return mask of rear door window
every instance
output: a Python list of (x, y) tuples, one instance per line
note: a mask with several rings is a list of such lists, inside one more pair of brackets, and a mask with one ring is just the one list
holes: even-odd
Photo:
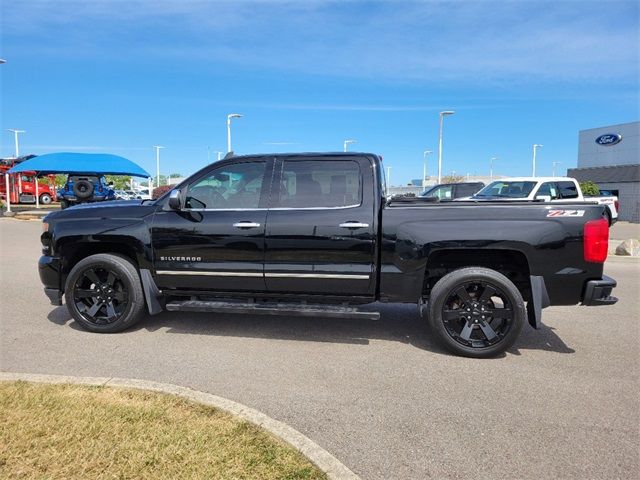
[(448, 200), (453, 198), (453, 185), (444, 185), (435, 190), (431, 196), (435, 196), (436, 197), (440, 200)]
[(576, 185), (572, 182), (559, 182), (557, 183), (561, 199), (570, 199), (579, 197), (578, 191)]
[(306, 161), (284, 160), (280, 188), (279, 202), (277, 207), (286, 208), (331, 208), (357, 206), (361, 203), (361, 177), (358, 162), (347, 160), (336, 161), (332, 160), (314, 160)]
[(552, 200), (558, 198), (558, 190), (556, 184), (553, 182), (544, 182), (540, 187), (536, 195), (545, 196), (549, 196)]

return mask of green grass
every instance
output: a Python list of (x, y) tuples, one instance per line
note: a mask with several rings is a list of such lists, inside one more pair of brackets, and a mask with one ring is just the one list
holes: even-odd
[(258, 427), (234, 417), (217, 409), (193, 403), (175, 396), (134, 390), (71, 385), (46, 385), (21, 382), (0, 382), (0, 478), (99, 479), (125, 478), (160, 479), (194, 478), (237, 479), (322, 479), (327, 477), (296, 450)]

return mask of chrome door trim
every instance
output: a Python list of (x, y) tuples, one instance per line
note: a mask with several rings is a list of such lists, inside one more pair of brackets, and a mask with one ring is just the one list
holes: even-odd
[(342, 279), (369, 280), (370, 275), (354, 274), (331, 274), (309, 273), (272, 273), (252, 272), (232, 272), (210, 271), (197, 271), (175, 270), (157, 270), (155, 274), (162, 275), (175, 275), (198, 276), (240, 277), (258, 277), (281, 278), (296, 278), (319, 279)]
[(157, 270), (156, 273), (160, 275), (184, 275), (207, 276), (230, 277), (263, 277), (263, 272), (235, 272), (213, 271), (196, 271), (174, 270)]
[(349, 205), (345, 206), (323, 207), (277, 207), (269, 208), (269, 210), (274, 211), (283, 211), (306, 210), (339, 210), (359, 207), (363, 204), (360, 203), (358, 204)]
[(302, 278), (325, 279), (346, 279), (367, 280), (371, 277), (369, 275), (349, 274), (328, 274), (306, 273), (265, 273), (265, 277), (270, 278)]

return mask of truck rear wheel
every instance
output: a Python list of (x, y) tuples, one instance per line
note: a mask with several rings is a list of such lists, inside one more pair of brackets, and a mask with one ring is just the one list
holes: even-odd
[(428, 322), (441, 344), (454, 353), (464, 356), (479, 358), (491, 357), (503, 352), (513, 344), (518, 336), (526, 318), (525, 304), (521, 294), (514, 284), (506, 277), (497, 271), (480, 267), (470, 267), (454, 271), (441, 278), (432, 289), (430, 296)]
[(137, 270), (129, 260), (121, 256), (109, 254), (97, 254), (85, 258), (75, 265), (67, 278), (65, 292), (65, 300), (69, 311), (75, 320), (86, 329), (94, 332), (107, 333), (119, 332), (132, 326), (142, 318), (144, 312), (145, 304), (141, 281)]

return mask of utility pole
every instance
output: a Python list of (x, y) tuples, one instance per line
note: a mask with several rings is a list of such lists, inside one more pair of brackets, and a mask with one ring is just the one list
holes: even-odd
[(557, 161), (553, 161), (552, 164), (553, 165), (552, 170), (552, 176), (555, 177), (556, 177), (556, 166), (562, 163), (563, 162)]

